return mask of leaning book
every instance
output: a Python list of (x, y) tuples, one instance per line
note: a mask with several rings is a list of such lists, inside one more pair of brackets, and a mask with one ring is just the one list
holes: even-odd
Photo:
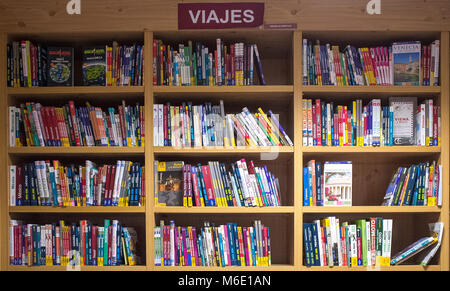
[(352, 161), (328, 161), (324, 163), (324, 206), (352, 206)]
[(392, 47), (393, 63), (394, 85), (409, 85), (420, 86), (420, 71), (421, 49), (421, 44), (418, 40), (413, 42), (399, 42), (393, 43)]

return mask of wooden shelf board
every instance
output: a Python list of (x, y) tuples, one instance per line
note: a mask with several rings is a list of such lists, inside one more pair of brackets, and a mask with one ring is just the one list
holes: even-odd
[(189, 148), (185, 147), (181, 148), (169, 147), (154, 147), (153, 152), (157, 154), (202, 154), (200, 155), (209, 154), (224, 154), (247, 153), (294, 153), (294, 147), (290, 146), (281, 146), (277, 147), (275, 146), (273, 147), (197, 147)]
[(109, 206), (99, 206), (69, 207), (62, 207), (40, 206), (9, 206), (9, 213), (145, 213), (145, 206), (117, 207)]
[(300, 90), (304, 93), (373, 93), (402, 94), (420, 94), (424, 93), (437, 94), (441, 92), (441, 86), (325, 86), (303, 85)]
[(258, 213), (262, 214), (267, 213), (294, 213), (294, 206), (269, 207), (189, 207), (163, 206), (161, 207), (154, 207), (154, 213), (182, 213), (209, 214), (213, 213), (230, 214), (236, 213), (237, 214), (253, 214)]
[[(81, 266), (80, 269), (82, 271), (143, 271), (147, 270), (147, 266)], [(66, 266), (8, 266), (8, 270), (13, 271), (64, 271), (68, 270)], [(69, 269), (72, 271), (73, 269)]]
[(144, 94), (144, 86), (119, 86), (115, 87), (91, 86), (64, 86), (59, 87), (38, 87), (16, 88), (7, 88), (7, 94), (13, 96), (17, 96), (24, 95), (28, 96), (33, 95), (59, 95), (63, 94), (76, 95), (83, 95), (87, 94), (91, 95), (100, 94)]
[(318, 206), (306, 206), (302, 207), (302, 213), (441, 213), (441, 208), (434, 206), (342, 206), (344, 207), (338, 206), (335, 207), (331, 206), (326, 207)]
[(196, 267), (190, 266), (157, 266), (151, 267), (152, 270), (169, 271), (293, 271), (297, 268), (293, 265), (277, 264), (270, 266), (261, 266), (257, 267), (251, 266), (235, 266), (217, 267), (195, 266)]
[(416, 153), (441, 153), (441, 147), (437, 146), (432, 146), (428, 147), (422, 146), (389, 146), (375, 147), (367, 146), (365, 147), (349, 146), (302, 146), (301, 151), (305, 153), (361, 153), (407, 153), (411, 154)]
[(345, 266), (341, 266), (327, 267), (328, 266), (320, 267), (314, 266), (310, 267), (302, 266), (300, 268), (301, 271), (441, 271), (441, 266), (439, 265), (422, 266), (418, 265), (396, 265), (394, 266), (368, 267), (363, 266), (349, 267)]
[(113, 154), (122, 155), (130, 155), (144, 154), (145, 152), (144, 147), (8, 147), (8, 153), (12, 155), (35, 155), (40, 154), (63, 155), (100, 155), (98, 154), (105, 155)]

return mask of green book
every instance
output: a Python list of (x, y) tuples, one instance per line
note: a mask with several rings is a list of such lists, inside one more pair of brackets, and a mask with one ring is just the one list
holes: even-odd
[(103, 265), (106, 266), (108, 265), (108, 239), (109, 239), (108, 235), (108, 231), (110, 224), (110, 220), (106, 219), (104, 221), (104, 242), (103, 259)]
[(357, 229), (358, 227), (361, 231), (361, 246), (362, 260), (362, 264), (363, 266), (367, 266), (367, 238), (366, 225), (366, 221), (363, 219), (359, 220), (356, 220)]
[(383, 233), (383, 218), (377, 217), (376, 220), (376, 266), (380, 266), (381, 264), (382, 253)]

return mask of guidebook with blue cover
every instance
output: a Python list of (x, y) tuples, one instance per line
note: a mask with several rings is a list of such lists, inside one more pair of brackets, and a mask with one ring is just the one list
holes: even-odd
[(421, 43), (418, 41), (414, 41), (412, 42), (397, 42), (393, 43), (392, 47), (393, 63), (394, 81), (394, 85), (409, 85), (420, 86), (420, 77)]

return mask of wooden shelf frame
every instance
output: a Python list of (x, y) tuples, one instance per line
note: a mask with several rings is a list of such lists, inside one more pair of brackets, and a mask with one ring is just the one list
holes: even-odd
[[(289, 46), (293, 54), (286, 57), (292, 59), (292, 84), (282, 85), (221, 87), (205, 86), (180, 87), (170, 86), (153, 86), (152, 57), (145, 58), (144, 86), (130, 87), (62, 87), (6, 88), (6, 51), (7, 33), (0, 33), (0, 108), (6, 108), (12, 102), (26, 98), (56, 100), (62, 96), (66, 98), (79, 96), (97, 98), (103, 102), (109, 98), (143, 98), (146, 113), (145, 124), (147, 140), (143, 148), (89, 147), (53, 148), (49, 147), (11, 148), (7, 145), (8, 127), (7, 108), (0, 119), (0, 136), (4, 142), (0, 147), (0, 154), (7, 161), (0, 170), (0, 185), (5, 185), (0, 198), (0, 270), (66, 270), (63, 266), (42, 267), (9, 266), (8, 223), (9, 217), (30, 214), (71, 214), (81, 218), (85, 215), (116, 215), (144, 216), (145, 226), (145, 266), (102, 267), (82, 266), (81, 271), (135, 270), (166, 271), (263, 271), (267, 270), (296, 271), (321, 270), (325, 271), (370, 270), (396, 271), (449, 270), (449, 149), (450, 119), (448, 110), (450, 106), (450, 53), (449, 32), (441, 32), (441, 85), (436, 87), (412, 86), (353, 86), (349, 87), (329, 86), (305, 86), (301, 85), (302, 31), (293, 31)], [(302, 223), (305, 215), (359, 215), (363, 218), (365, 213), (409, 216), (420, 215), (433, 215), (446, 224), (441, 248), (439, 264), (426, 267), (411, 265), (394, 266), (377, 268), (319, 267), (303, 267), (303, 248)], [(302, 99), (318, 96), (334, 96), (371, 96), (410, 95), (425, 97), (440, 96), (441, 118), (442, 145), (437, 147), (303, 147), (301, 141)], [(289, 156), (293, 161), (292, 206), (258, 208), (242, 207), (154, 207), (152, 162), (159, 157), (173, 156), (177, 158), (218, 157), (233, 158), (238, 155), (252, 155), (274, 152)], [(413, 158), (424, 156), (438, 157), (443, 167), (443, 207), (414, 206), (410, 207), (357, 206), (347, 207), (302, 207), (302, 169), (304, 162), (317, 155), (334, 155), (347, 154), (361, 156), (384, 155)], [(154, 266), (153, 233), (156, 218), (161, 215), (187, 215), (204, 216), (206, 220), (214, 221), (214, 215), (229, 215), (233, 217), (258, 216), (264, 222), (265, 217), (282, 216), (292, 220), (291, 226), (286, 226), (284, 231), (293, 233), (289, 251), (281, 248), (279, 252), (287, 252), (292, 256), (288, 262), (265, 267), (168, 267)], [(72, 158), (81, 160), (87, 157), (125, 158), (132, 157), (145, 160), (148, 170), (145, 179), (147, 192), (146, 205), (142, 207), (27, 207), (8, 207), (8, 168), (15, 159), (32, 159), (40, 156)], [(268, 102), (276, 102), (279, 98), (292, 104), (290, 110), (294, 147), (282, 147), (188, 148), (152, 147), (153, 128), (152, 123), (153, 103), (164, 98), (184, 98), (223, 98), (241, 96), (250, 102), (257, 102), (262, 98)], [(153, 31), (143, 31), (145, 55), (152, 56)], [(82, 32), (78, 38), (83, 39)], [(198, 32), (190, 32), (195, 36)]]

